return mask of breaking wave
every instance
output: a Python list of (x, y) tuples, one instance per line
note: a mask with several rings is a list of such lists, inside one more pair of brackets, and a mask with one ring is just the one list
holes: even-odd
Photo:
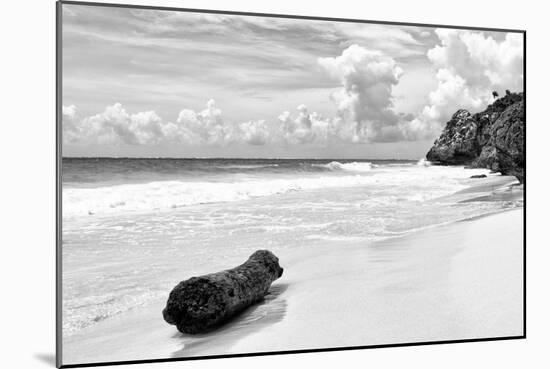
[(236, 201), (287, 193), (295, 191), (311, 190), (336, 187), (349, 187), (368, 184), (372, 181), (372, 177), (352, 176), (319, 176), (315, 177), (246, 180), (238, 182), (198, 182), (170, 181), (154, 182), (142, 184), (131, 184), (92, 188), (68, 188), (63, 190), (64, 216), (108, 214), (131, 211), (150, 211), (170, 209), (199, 204)]
[(373, 168), (373, 164), (369, 162), (359, 162), (341, 163), (337, 161), (333, 161), (327, 164), (320, 164), (316, 165), (316, 166), (328, 169), (334, 171), (340, 170), (358, 172), (369, 172)]
[[(63, 189), (63, 217), (157, 211), (174, 209), (193, 205), (239, 201), (294, 192), (325, 189), (347, 188), (361, 186), (398, 186), (406, 192), (409, 187), (415, 197), (426, 194), (429, 198), (451, 193), (465, 187), (456, 181), (461, 178), (466, 179), (471, 175), (490, 172), (484, 169), (465, 169), (458, 167), (446, 167), (423, 165), (430, 167), (420, 170), (418, 165), (404, 166), (397, 172), (382, 166), (373, 168), (373, 164), (366, 162), (358, 162), (342, 163), (334, 161), (327, 164), (314, 164), (330, 169), (323, 174), (301, 173), (297, 172), (259, 177), (227, 177), (210, 181), (206, 180), (172, 180), (114, 185), (90, 188), (67, 187)], [(422, 190), (413, 186), (427, 186), (431, 188)]]
[(431, 166), (431, 162), (424, 158), (420, 159), (417, 163), (417, 166), (424, 167), (426, 167)]

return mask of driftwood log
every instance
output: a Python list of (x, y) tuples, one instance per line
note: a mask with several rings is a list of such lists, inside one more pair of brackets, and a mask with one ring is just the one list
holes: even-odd
[(268, 250), (258, 250), (252, 254), (246, 262), (236, 268), (192, 278), (181, 282), (171, 291), (166, 306), (163, 311), (164, 320), (168, 323), (176, 326), (179, 332), (193, 334), (200, 333), (216, 327), (247, 307), (262, 300), (267, 293), (271, 283), (280, 277), (284, 271), (279, 264), (278, 258)]

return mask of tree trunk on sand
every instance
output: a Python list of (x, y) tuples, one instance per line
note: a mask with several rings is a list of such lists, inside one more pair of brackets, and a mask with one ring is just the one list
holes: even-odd
[(164, 319), (167, 323), (175, 325), (180, 332), (192, 334), (201, 333), (217, 326), (247, 307), (262, 300), (267, 293), (271, 283), (280, 277), (284, 271), (279, 264), (278, 258), (268, 250), (258, 250), (252, 254), (246, 262), (236, 268), (192, 278), (181, 282), (171, 291), (163, 315)]

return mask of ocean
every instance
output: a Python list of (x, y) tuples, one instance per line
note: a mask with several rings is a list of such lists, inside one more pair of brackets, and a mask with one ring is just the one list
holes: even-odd
[[(307, 249), (312, 252), (327, 246), (344, 250), (347, 244), (361, 242), (367, 246), (374, 241), (404, 235), (421, 229), (523, 206), (523, 200), (495, 197), (490, 201), (468, 189), (484, 180), (486, 192), (505, 191), (502, 185), (515, 183), (515, 178), (501, 176), (484, 169), (469, 169), (457, 166), (435, 166), (425, 161), (393, 160), (227, 159), (145, 159), (115, 158), (64, 158), (62, 164), (62, 254), (63, 336), (70, 336), (104, 320), (166, 298), (172, 287), (180, 281), (195, 275), (215, 271), (239, 265), (256, 249), (269, 249), (276, 254), (295, 249)], [(488, 175), (487, 179), (469, 179), (478, 174)]]

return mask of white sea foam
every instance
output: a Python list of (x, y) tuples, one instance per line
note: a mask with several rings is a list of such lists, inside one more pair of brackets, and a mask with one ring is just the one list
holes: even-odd
[(160, 291), (133, 291), (133, 294), (128, 294), (118, 295), (114, 293), (109, 293), (97, 296), (96, 295), (75, 299), (71, 299), (64, 303), (64, 309), (71, 312), (71, 314), (64, 313), (63, 326), (64, 334), (71, 334), (98, 322), (128, 311), (134, 308), (145, 305), (150, 301), (163, 296)]
[(342, 170), (346, 171), (361, 172), (369, 172), (373, 168), (373, 164), (369, 162), (359, 162), (341, 163), (337, 161), (333, 161), (329, 163), (317, 165), (317, 166), (326, 168), (335, 171)]
[(68, 188), (63, 191), (64, 216), (94, 214), (116, 213), (123, 211), (137, 211), (160, 210), (199, 204), (237, 201), (297, 191), (308, 190), (331, 187), (349, 187), (367, 184), (371, 182), (371, 178), (358, 176), (322, 176), (320, 177), (307, 177), (292, 179), (247, 180), (234, 182), (194, 182), (172, 181), (154, 182), (142, 184), (132, 184), (93, 188)]
[(431, 166), (431, 162), (424, 158), (420, 159), (417, 163), (417, 166), (426, 167)]
[[(466, 180), (471, 174), (488, 173), (485, 169), (464, 169), (460, 167), (445, 167), (441, 166), (423, 167), (412, 166), (403, 169), (398, 173), (381, 170), (368, 175), (360, 173), (370, 171), (371, 163), (345, 163), (332, 162), (326, 165), (344, 168), (345, 172), (341, 174), (314, 175), (308, 174), (294, 178), (287, 176), (258, 179), (241, 179), (233, 181), (214, 182), (200, 181), (162, 181), (138, 184), (129, 184), (89, 188), (64, 188), (63, 193), (63, 217), (86, 215), (113, 214), (119, 213), (155, 211), (171, 209), (200, 204), (238, 201), (293, 192), (332, 188), (346, 188), (360, 186), (381, 186), (393, 185), (402, 186), (406, 194), (406, 188), (433, 183), (434, 187), (423, 193), (408, 193), (416, 198), (421, 199), (449, 194), (465, 187), (456, 181), (462, 178)], [(353, 170), (358, 174), (344, 174)]]
[(311, 240), (331, 241), (334, 242), (334, 241), (339, 242), (355, 242), (375, 239), (375, 237), (369, 237), (371, 238), (366, 237), (354, 236), (334, 236), (319, 234), (315, 235), (311, 235), (305, 236), (306, 239)]

